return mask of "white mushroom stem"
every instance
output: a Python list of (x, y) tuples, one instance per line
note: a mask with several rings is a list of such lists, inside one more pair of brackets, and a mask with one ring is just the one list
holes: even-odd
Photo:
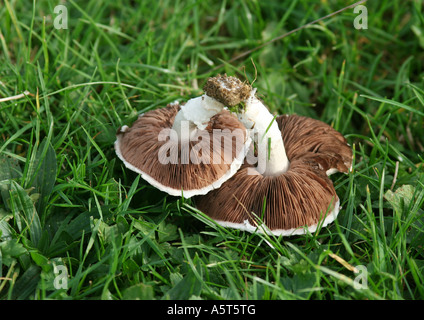
[(258, 99), (255, 96), (256, 89), (252, 89), (250, 96), (245, 102), (245, 109), (238, 115), (239, 119), (245, 126), (250, 131), (250, 135), (253, 141), (256, 141), (256, 148), (258, 154), (257, 159), (257, 166), (249, 173), (254, 174), (254, 172), (265, 175), (279, 175), (287, 171), (289, 167), (289, 161), (286, 154), (283, 141), (280, 130), (274, 116), (269, 111), (267, 107)]
[(204, 130), (206, 128), (211, 117), (222, 111), (225, 106), (216, 100), (204, 94), (204, 95), (189, 100), (185, 105), (181, 106), (180, 110), (176, 115), (172, 129), (177, 133), (180, 141), (188, 141), (196, 133), (196, 129)]

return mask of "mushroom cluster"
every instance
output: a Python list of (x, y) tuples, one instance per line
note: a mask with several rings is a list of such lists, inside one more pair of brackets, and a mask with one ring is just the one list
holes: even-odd
[(187, 101), (184, 105), (173, 103), (164, 108), (150, 111), (140, 116), (131, 127), (125, 126), (118, 129), (115, 145), (116, 153), (128, 168), (138, 173), (153, 186), (174, 196), (194, 197), (196, 207), (224, 227), (235, 228), (251, 232), (263, 232), (286, 236), (314, 232), (319, 225), (323, 227), (334, 221), (340, 210), (340, 201), (328, 176), (336, 172), (348, 173), (352, 163), (352, 151), (345, 138), (330, 126), (318, 120), (296, 115), (273, 116), (268, 109), (256, 95), (256, 89), (234, 77), (219, 75), (208, 79), (204, 87), (204, 95)]

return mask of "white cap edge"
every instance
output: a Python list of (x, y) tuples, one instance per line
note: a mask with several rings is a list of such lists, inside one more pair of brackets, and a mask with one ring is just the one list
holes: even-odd
[(333, 210), (328, 214), (324, 220), (317, 224), (306, 227), (302, 227), (289, 229), (282, 229), (270, 230), (266, 225), (253, 226), (247, 219), (242, 223), (235, 223), (218, 220), (213, 220), (223, 227), (227, 227), (241, 230), (251, 232), (251, 233), (272, 234), (276, 236), (286, 236), (303, 235), (308, 232), (313, 233), (317, 230), (318, 226), (325, 227), (336, 219), (341, 209), (340, 204), (340, 199), (338, 199)]

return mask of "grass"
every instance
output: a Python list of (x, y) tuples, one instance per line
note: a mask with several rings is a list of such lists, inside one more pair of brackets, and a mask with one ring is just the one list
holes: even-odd
[[(352, 25), (357, 15), (351, 9), (295, 33), (231, 63), (230, 59), (284, 33), (346, 6), (344, 1), (153, 1), (100, 0), (81, 2), (73, 0), (65, 2), (68, 12), (68, 29), (54, 29), (56, 1), (32, 1), (4, 0), (0, 9), (0, 98), (10, 97), (28, 90), (32, 95), (0, 103), (0, 299), (392, 299), (424, 299), (424, 155), (424, 18), (422, 1), (368, 1), (368, 30), (357, 30)], [(198, 95), (207, 77), (224, 72), (253, 81), (268, 106), (275, 114), (294, 113), (319, 119), (330, 124), (345, 135), (354, 149), (354, 172), (349, 175), (337, 174), (332, 178), (343, 207), (337, 222), (311, 235), (278, 238), (221, 228), (196, 209), (193, 201), (165, 196), (125, 168), (115, 155), (113, 147), (116, 129), (123, 124), (130, 125), (139, 114), (177, 100), (183, 101)]]

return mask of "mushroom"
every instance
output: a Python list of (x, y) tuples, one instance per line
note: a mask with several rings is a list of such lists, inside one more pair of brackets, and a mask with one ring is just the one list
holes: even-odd
[(333, 184), (328, 175), (337, 172), (349, 172), (352, 161), (352, 150), (342, 135), (327, 124), (317, 120), (296, 115), (273, 116), (266, 107), (255, 95), (256, 91), (252, 89), (250, 96), (244, 101), (245, 107), (239, 114), (239, 118), (250, 131), (254, 146), (246, 157), (245, 162), (238, 172), (218, 189), (196, 199), (196, 207), (222, 226), (253, 232), (258, 232), (286, 236), (315, 232), (318, 226), (324, 227), (336, 219), (340, 209), (340, 201), (335, 191)]
[(226, 106), (233, 106), (249, 96), (250, 90), (242, 89), (246, 86), (236, 77), (220, 77), (209, 78), (204, 87), (205, 94), (189, 100), (183, 106), (177, 102), (170, 104), (163, 108), (150, 111), (140, 116), (131, 127), (123, 126), (118, 129), (115, 149), (118, 156), (124, 163), (126, 167), (140, 174), (142, 178), (158, 189), (174, 196), (183, 196), (189, 198), (195, 195), (204, 195), (210, 191), (218, 188), (227, 180), (233, 176), (243, 163), (244, 158), (248, 152), (251, 141), (247, 130), (234, 114), (226, 110)]

